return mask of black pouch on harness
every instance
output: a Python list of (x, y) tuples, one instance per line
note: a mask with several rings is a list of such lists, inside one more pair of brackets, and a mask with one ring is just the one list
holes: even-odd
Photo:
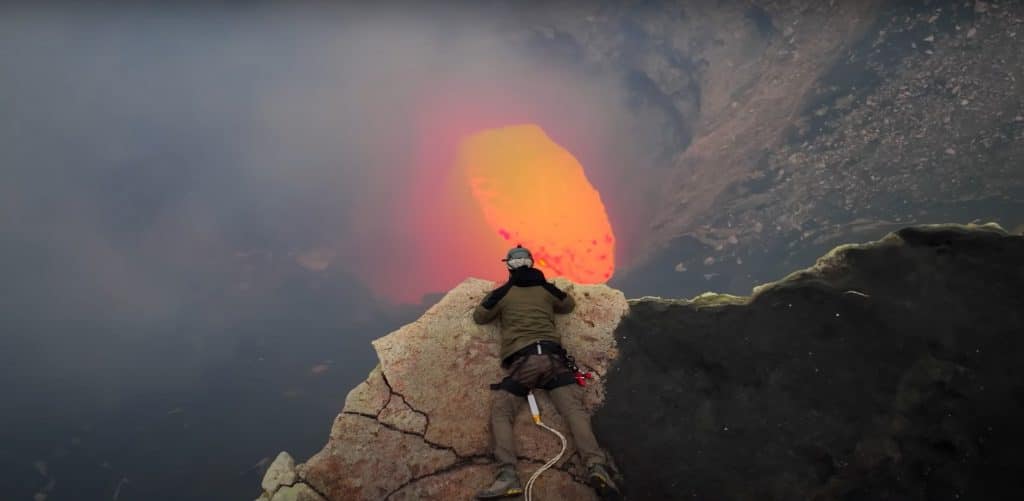
[[(560, 373), (537, 385), (538, 388), (550, 391), (559, 387), (578, 383), (575, 373), (569, 371)], [(525, 397), (529, 393), (530, 389), (517, 381), (510, 376), (507, 376), (498, 383), (490, 384), (490, 390), (504, 390), (521, 397)]]
[[(521, 358), (536, 356), (548, 356), (556, 366), (564, 366), (567, 371), (561, 371), (536, 385), (539, 389), (550, 390), (578, 382), (576, 375), (577, 371), (572, 357), (568, 355), (567, 351), (555, 342), (543, 341), (526, 346), (503, 360), (502, 366), (507, 368)], [(515, 395), (525, 397), (531, 389), (513, 378), (514, 374), (505, 377), (498, 383), (489, 385), (492, 390), (505, 390)]]
[(577, 382), (574, 372), (562, 372), (539, 385), (538, 387), (545, 390), (552, 390), (562, 386), (565, 386), (578, 383)]
[(498, 383), (490, 384), (490, 390), (505, 390), (517, 396), (524, 397), (529, 393), (529, 388), (516, 381), (510, 376), (507, 376)]

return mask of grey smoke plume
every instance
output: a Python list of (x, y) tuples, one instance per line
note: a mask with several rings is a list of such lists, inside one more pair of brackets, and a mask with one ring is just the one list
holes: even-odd
[[(604, 197), (614, 223), (636, 223), (642, 216), (643, 185), (636, 173), (653, 163), (656, 132), (630, 105), (622, 77), (536, 48), (528, 28), (499, 7), (362, 8), (304, 4), (299, 6), (225, 7), (5, 7), (0, 20), (0, 163), (4, 181), (0, 186), (0, 265), (4, 279), (0, 370), (13, 381), (104, 390), (79, 394), (79, 398), (119, 395), (118, 388), (188, 385), (197, 370), (233, 354), (239, 343), (229, 312), (257, 309), (264, 313), (302, 307), (282, 300), (280, 284), (302, 268), (324, 269), (334, 256), (347, 255), (322, 282), (344, 291), (330, 298), (341, 312), (357, 313), (377, 304), (351, 274), (367, 265), (412, 266), (388, 251), (403, 238), (388, 220), (390, 197), (418, 166), (417, 146), (450, 116), (484, 116), (483, 122), (536, 120), (579, 158)], [(262, 287), (264, 302), (257, 307), (244, 293)], [(621, 241), (631, 241), (629, 230), (642, 224), (622, 224)]]

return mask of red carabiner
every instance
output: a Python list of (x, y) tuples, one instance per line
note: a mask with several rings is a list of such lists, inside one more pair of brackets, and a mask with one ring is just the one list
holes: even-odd
[(574, 376), (578, 385), (582, 386), (586, 386), (586, 380), (594, 378), (593, 377), (592, 373), (588, 372), (586, 373), (582, 373), (576, 370)]

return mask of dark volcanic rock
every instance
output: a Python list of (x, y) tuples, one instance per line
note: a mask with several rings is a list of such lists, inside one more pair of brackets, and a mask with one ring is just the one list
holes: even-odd
[(706, 295), (688, 302), (647, 298), (631, 301), (631, 310), (616, 332), (620, 356), (607, 377), (607, 403), (594, 418), (597, 431), (625, 473), (630, 499), (845, 499), (1024, 499), (1024, 462), (1017, 455), (1024, 445), (1024, 239), (993, 227), (934, 226), (903, 229), (871, 245), (839, 247), (810, 268), (758, 289), (751, 298)]

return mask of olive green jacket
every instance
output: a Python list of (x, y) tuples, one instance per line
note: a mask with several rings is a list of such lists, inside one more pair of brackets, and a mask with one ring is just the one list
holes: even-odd
[[(491, 292), (473, 311), (473, 320), (479, 324), (485, 324), (499, 318), (501, 322), (501, 345), (500, 356), (502, 360), (519, 350), (538, 341), (549, 341), (561, 343), (561, 336), (555, 328), (554, 314), (567, 314), (573, 311), (575, 304), (573, 297), (559, 290), (552, 285), (544, 286), (539, 285), (525, 286), (510, 285), (502, 287)], [(560, 300), (549, 288), (553, 289), (563, 295)], [(495, 295), (501, 295), (497, 302), (493, 301)], [(490, 308), (486, 308), (489, 303), (494, 305)]]

